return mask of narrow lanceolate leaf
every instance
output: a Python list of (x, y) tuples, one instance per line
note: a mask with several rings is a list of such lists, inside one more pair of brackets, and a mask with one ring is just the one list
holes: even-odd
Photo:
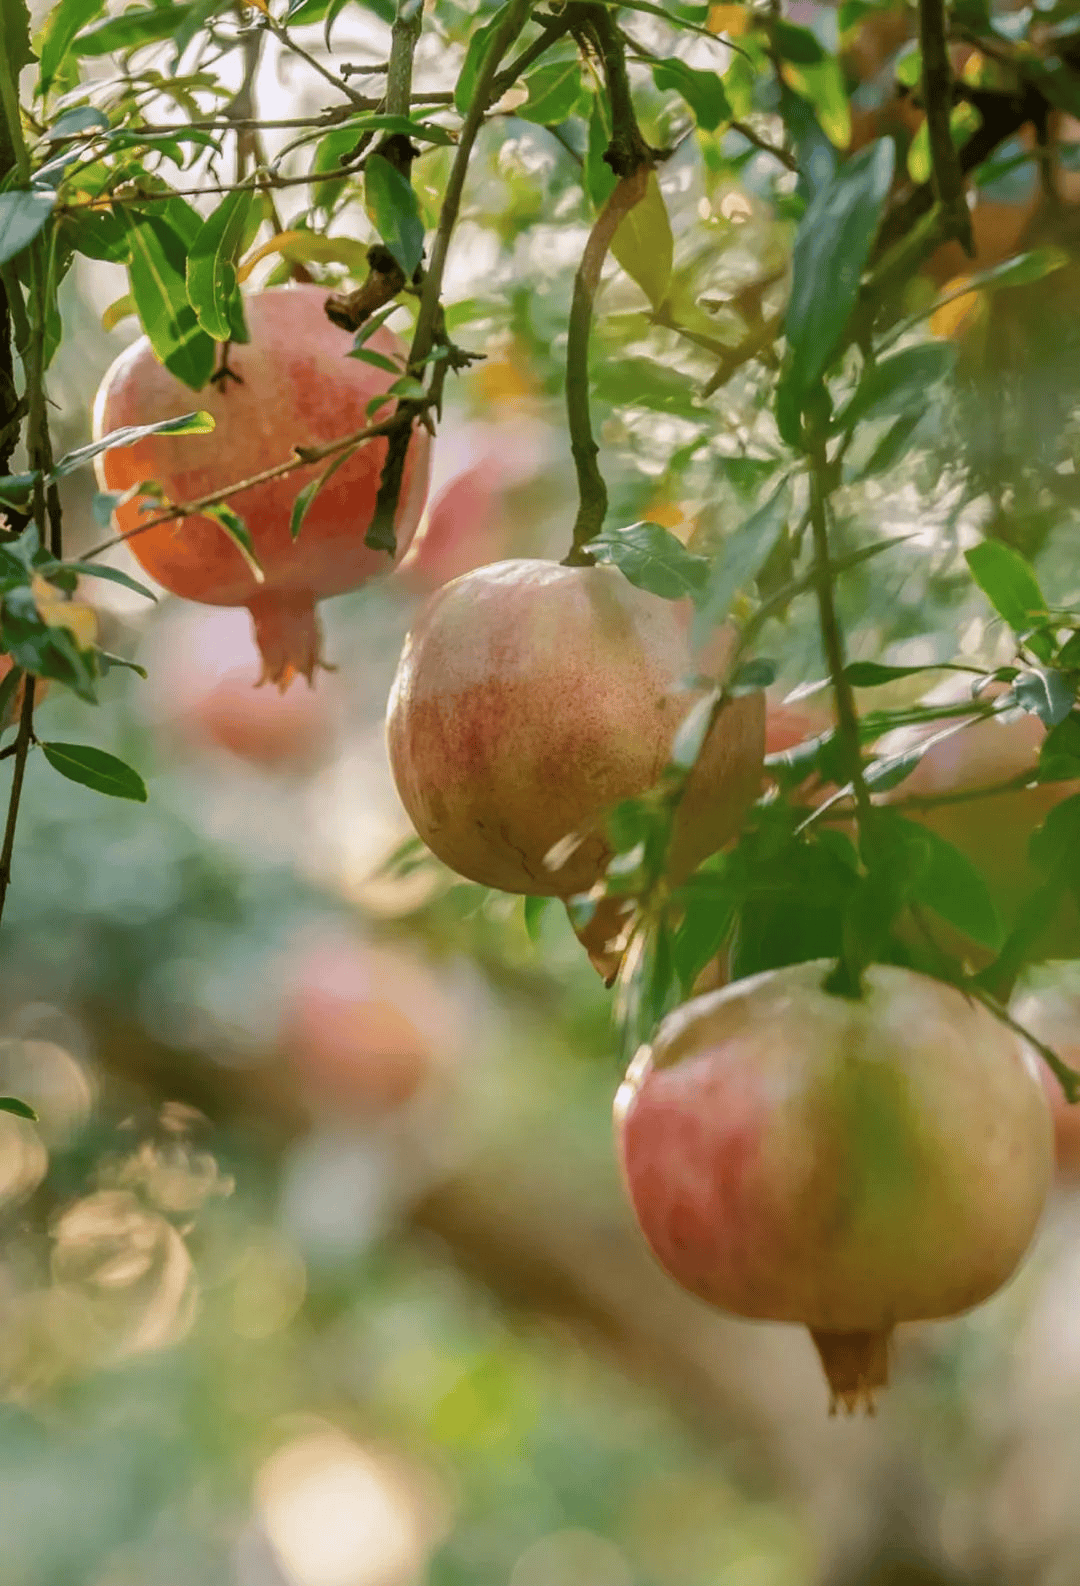
[(0, 27), (3, 33), (6, 54), (10, 69), (17, 73), (34, 59), (30, 39), (30, 15), (26, 0), (0, 0)]
[(655, 309), (662, 303), (670, 281), (673, 263), (674, 245), (670, 222), (655, 172), (650, 171), (645, 196), (622, 218), (611, 244), (611, 251), (618, 262), (642, 290)]
[(56, 194), (52, 189), (35, 189), (0, 192), (0, 265), (20, 254), (42, 229), (55, 205)]
[(656, 87), (662, 91), (673, 90), (680, 94), (692, 111), (699, 126), (705, 131), (715, 131), (724, 123), (732, 118), (732, 112), (720, 76), (715, 72), (695, 69), (675, 57), (653, 68), (653, 76)]
[(1046, 613), (1046, 601), (1031, 567), (1019, 552), (999, 541), (987, 540), (964, 554), (974, 579), (996, 610), (1015, 632), (1024, 633)]
[(527, 102), (516, 109), (515, 114), (520, 118), (547, 125), (557, 125), (568, 119), (577, 109), (584, 91), (580, 62), (576, 56), (571, 59), (552, 63), (539, 68), (527, 77), (524, 86), (528, 89), (529, 97)]
[(235, 510), (223, 503), (218, 503), (200, 508), (200, 516), (205, 516), (218, 524), (228, 535), (244, 558), (257, 582), (261, 584), (264, 580), (264, 574), (256, 552), (251, 534), (244, 520)]
[(141, 776), (132, 768), (116, 757), (96, 747), (55, 741), (41, 744), (41, 748), (49, 764), (68, 779), (109, 796), (141, 802), (146, 802), (148, 796), (146, 786)]
[(952, 372), (956, 357), (956, 349), (950, 342), (932, 342), (910, 347), (872, 366), (864, 376), (851, 399), (834, 423), (834, 429), (841, 430), (852, 428), (857, 422), (894, 418), (925, 411), (928, 390)]
[(365, 167), (365, 207), (378, 233), (407, 278), (411, 278), (423, 256), (424, 230), (415, 193), (410, 183), (385, 157), (377, 154), (369, 157)]
[(105, 0), (62, 0), (50, 13), (44, 27), (40, 52), (40, 72), (38, 93), (43, 96), (47, 94), (68, 50), (69, 46), (80, 30), (98, 17), (104, 9)]
[[(158, 597), (146, 586), (120, 569), (104, 564), (75, 561), (56, 564), (56, 570), (75, 574), (81, 577), (92, 577), (115, 583), (155, 603)], [(54, 569), (46, 568), (44, 572), (49, 573)]]
[(709, 565), (708, 576), (698, 599), (693, 631), (694, 647), (704, 643), (711, 632), (726, 619), (737, 594), (749, 587), (773, 550), (786, 526), (791, 508), (791, 481), (785, 477), (759, 508), (726, 538), (720, 552)]
[(168, 370), (192, 389), (200, 389), (210, 379), (215, 359), (215, 341), (202, 330), (188, 299), (185, 276), (188, 245), (161, 215), (129, 216), (127, 220), (131, 257), (129, 269), (131, 285), (139, 316), (155, 353)]
[(6, 1112), (35, 1123), (39, 1119), (36, 1111), (27, 1103), (15, 1096), (0, 1096), (0, 1112)]
[(214, 430), (215, 422), (211, 414), (203, 409), (177, 417), (145, 425), (120, 427), (96, 441), (65, 454), (55, 465), (51, 478), (57, 479), (71, 473), (104, 451), (115, 448), (129, 446), (153, 434), (190, 435), (206, 435)]
[(325, 470), (306, 485), (297, 495), (294, 501), (290, 517), (290, 535), (295, 540), (299, 535), (304, 521), (317, 495), (335, 472), (354, 454), (350, 451), (346, 451), (333, 459)]
[(794, 245), (792, 289), (785, 324), (788, 347), (788, 365), (783, 382), (800, 397), (809, 390), (825, 371), (838, 348), (857, 299), (861, 276), (870, 252), (893, 176), (895, 148), (891, 139), (883, 138), (866, 148), (841, 167), (836, 177), (816, 194), (803, 217)]
[(667, 599), (681, 599), (700, 590), (708, 574), (709, 565), (706, 559), (688, 551), (675, 536), (658, 524), (641, 521), (622, 530), (605, 531), (590, 542), (588, 548), (598, 562), (613, 564), (635, 586)]
[(236, 326), (242, 323), (242, 308), (240, 304), (236, 263), (256, 193), (254, 187), (247, 187), (228, 195), (202, 225), (187, 259), (186, 281), (189, 300), (201, 328), (218, 341), (237, 340)]

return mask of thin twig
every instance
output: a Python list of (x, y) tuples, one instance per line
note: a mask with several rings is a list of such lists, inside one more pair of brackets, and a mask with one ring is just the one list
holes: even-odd
[(151, 516), (131, 530), (99, 543), (82, 554), (81, 561), (88, 561), (152, 528), (190, 516), (196, 515), (204, 509), (303, 467), (307, 467), (377, 436), (390, 436), (404, 421), (395, 415), (386, 420), (320, 446), (298, 448), (289, 459), (248, 478), (221, 488), (185, 504), (175, 504), (165, 511)]
[(355, 108), (369, 109), (373, 108), (366, 97), (356, 93), (342, 77), (333, 73), (313, 55), (295, 42), (285, 27), (274, 19), (267, 11), (260, 16), (260, 26), (270, 32), (290, 51), (303, 60), (323, 78), (347, 98)]
[(951, 116), (953, 104), (952, 74), (948, 51), (944, 0), (919, 0), (919, 33), (922, 62), (922, 89), (930, 151), (934, 190), (952, 233), (961, 243), (970, 258), (975, 254), (970, 215), (965, 199), (962, 168), (951, 130)]
[(33, 723), (35, 680), (33, 674), (24, 677), (24, 691), (17, 738), (11, 747), (14, 755), (14, 768), (0, 857), (0, 918), (2, 918), (12, 872), (12, 862), (16, 830), (27, 761), (33, 738)]

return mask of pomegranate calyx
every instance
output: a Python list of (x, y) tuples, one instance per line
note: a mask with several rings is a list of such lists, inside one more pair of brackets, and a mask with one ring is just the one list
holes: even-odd
[(830, 1390), (830, 1415), (835, 1416), (841, 1404), (849, 1417), (861, 1407), (871, 1416), (876, 1412), (875, 1391), (888, 1385), (888, 1356), (892, 1335), (891, 1330), (881, 1331), (831, 1332), (810, 1328), (811, 1336), (822, 1363)]

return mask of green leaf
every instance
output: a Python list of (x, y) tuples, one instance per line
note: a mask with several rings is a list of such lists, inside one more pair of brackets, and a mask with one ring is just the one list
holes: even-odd
[(887, 471), (895, 465), (908, 449), (908, 445), (924, 416), (921, 411), (900, 417), (889, 429), (875, 446), (868, 460), (860, 467), (844, 474), (845, 481), (865, 479)]
[(683, 906), (683, 917), (674, 934), (672, 949), (674, 964), (684, 996), (689, 996), (700, 973), (721, 949), (731, 930), (734, 921), (735, 901), (721, 871), (701, 874), (693, 877), (679, 890), (678, 900)]
[(839, 149), (847, 148), (851, 140), (851, 112), (842, 70), (838, 60), (827, 53), (819, 62), (804, 65), (790, 64), (784, 68), (784, 81), (798, 94), (812, 106), (822, 129), (832, 144)]
[(236, 333), (237, 324), (243, 325), (243, 310), (237, 280), (236, 263), (250, 212), (256, 197), (256, 190), (249, 186), (227, 195), (218, 207), (204, 222), (187, 257), (186, 284), (189, 300), (201, 328), (217, 341), (240, 340)]
[[(94, 577), (117, 584), (156, 603), (158, 597), (147, 587), (120, 569), (104, 564), (75, 561), (55, 564), (58, 570), (74, 574), (80, 577)], [(45, 569), (46, 575), (50, 569)]]
[(1012, 693), (1018, 704), (1041, 720), (1048, 729), (1063, 723), (1070, 714), (1075, 703), (1075, 692), (1062, 672), (1052, 668), (1044, 669), (1033, 668), (1018, 675), (1012, 684)]
[(545, 125), (558, 125), (567, 120), (576, 110), (582, 98), (584, 90), (579, 60), (576, 56), (568, 60), (550, 63), (531, 73), (523, 82), (529, 93), (529, 100), (513, 112), (519, 118)]
[(56, 194), (52, 189), (35, 188), (0, 193), (0, 264), (4, 264), (18, 255), (40, 232), (48, 219), (56, 201)]
[(57, 461), (50, 479), (58, 479), (76, 470), (106, 450), (132, 445), (148, 436), (155, 434), (190, 435), (202, 435), (210, 433), (215, 429), (215, 422), (210, 412), (198, 410), (178, 417), (144, 425), (122, 427), (95, 441), (66, 454)]
[(719, 74), (690, 67), (682, 61), (674, 57), (653, 68), (654, 83), (660, 91), (673, 90), (681, 95), (692, 111), (699, 126), (706, 131), (716, 131), (719, 127), (732, 119), (732, 111)]
[(868, 368), (854, 394), (832, 426), (837, 430), (848, 430), (856, 424), (925, 411), (927, 393), (933, 386), (950, 375), (955, 365), (957, 349), (949, 342), (930, 342), (907, 348), (887, 359)]
[(424, 228), (414, 190), (404, 176), (383, 156), (375, 154), (368, 158), (365, 168), (365, 208), (381, 238), (408, 279), (412, 277), (423, 256)]
[(124, 51), (175, 36), (183, 22), (200, 8), (196, 4), (173, 4), (131, 8), (116, 16), (108, 18), (76, 36), (72, 45), (74, 54), (80, 58), (97, 57), (117, 51)]
[(495, 32), (502, 20), (501, 10), (488, 22), (474, 31), (471, 35), (462, 67), (454, 93), (454, 106), (460, 114), (466, 115), (470, 109), (478, 75)]
[(933, 667), (917, 666), (892, 666), (870, 661), (851, 662), (845, 667), (844, 674), (848, 682), (854, 687), (875, 687), (934, 669)]
[(894, 72), (896, 82), (902, 86), (914, 90), (920, 86), (922, 75), (922, 59), (921, 50), (916, 46), (900, 56), (896, 62)]
[(856, 154), (812, 200), (797, 233), (794, 246), (792, 287), (785, 327), (789, 349), (785, 382), (801, 400), (825, 371), (839, 345), (857, 299), (861, 276), (878, 228), (882, 207), (890, 189), (894, 165), (894, 143), (882, 138)]
[(910, 901), (926, 905), (970, 939), (993, 950), (1000, 946), (1003, 936), (1002, 925), (988, 887), (979, 869), (957, 848), (929, 828), (906, 819), (890, 811), (881, 811), (875, 822), (875, 833), (880, 835), (881, 844), (901, 878), (903, 892)]
[(192, 389), (199, 389), (207, 383), (214, 368), (215, 341), (201, 329), (188, 299), (185, 276), (187, 249), (184, 239), (162, 215), (132, 216), (126, 217), (131, 255), (129, 270), (131, 287), (141, 321), (155, 353), (167, 369)]
[(604, 158), (610, 143), (612, 133), (609, 110), (604, 96), (598, 92), (594, 97), (589, 121), (586, 155), (583, 170), (584, 186), (594, 210), (599, 212), (615, 187), (618, 179)]
[(352, 457), (352, 452), (347, 451), (336, 456), (322, 472), (299, 491), (292, 506), (290, 517), (290, 536), (294, 540), (299, 536), (305, 517), (319, 492), (337, 470)]
[(724, 540), (719, 553), (711, 562), (707, 579), (697, 599), (693, 633), (695, 646), (702, 644), (711, 632), (727, 618), (736, 595), (749, 588), (760, 568), (764, 565), (786, 527), (791, 507), (791, 482), (785, 476), (761, 506)]
[(598, 562), (616, 566), (632, 585), (667, 599), (681, 599), (700, 590), (707, 578), (709, 565), (706, 559), (688, 551), (676, 537), (659, 525), (648, 522), (638, 522), (625, 529), (605, 531), (590, 542), (588, 548)]
[(68, 779), (110, 796), (146, 803), (148, 795), (145, 783), (136, 771), (115, 756), (96, 747), (62, 742), (47, 742), (40, 745), (49, 764)]
[(768, 27), (778, 54), (785, 62), (802, 66), (820, 64), (826, 57), (826, 52), (811, 29), (775, 17), (769, 20)]
[(543, 915), (553, 900), (549, 897), (526, 895), (523, 900), (523, 911), (526, 934), (531, 942), (535, 943), (539, 940)]
[(643, 291), (655, 309), (662, 303), (670, 281), (673, 263), (674, 243), (670, 222), (655, 172), (650, 171), (644, 197), (624, 216), (615, 233), (610, 249), (619, 264)]
[(38, 1122), (38, 1114), (29, 1104), (13, 1096), (0, 1096), (0, 1112), (6, 1112), (32, 1122)]
[(0, 505), (12, 507), (17, 511), (26, 510), (31, 500), (35, 483), (40, 476), (40, 470), (0, 478)]
[(973, 577), (993, 606), (1015, 632), (1024, 634), (1041, 618), (1046, 615), (1046, 602), (1032, 569), (1017, 550), (999, 541), (987, 540), (964, 554)]
[(0, 21), (9, 68), (16, 74), (33, 61), (34, 57), (31, 47), (29, 10), (26, 0), (0, 0)]
[(47, 94), (68, 50), (69, 46), (81, 29), (100, 15), (104, 8), (105, 0), (61, 0), (50, 13), (43, 29), (40, 51), (40, 74), (37, 92), (43, 97)]
[(240, 551), (257, 582), (262, 584), (265, 576), (256, 552), (251, 534), (244, 520), (234, 509), (223, 503), (200, 507), (200, 515), (211, 519), (222, 528)]

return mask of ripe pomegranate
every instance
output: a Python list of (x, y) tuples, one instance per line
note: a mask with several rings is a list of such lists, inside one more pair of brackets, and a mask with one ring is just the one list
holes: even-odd
[(873, 965), (859, 1001), (832, 995), (823, 986), (831, 966), (821, 960), (762, 973), (690, 1002), (663, 1021), (653, 1042), (637, 1055), (615, 1100), (615, 1123), (626, 1183), (641, 1229), (658, 1260), (681, 1285), (713, 1304), (744, 1317), (803, 1323), (813, 1335), (836, 1403), (852, 1410), (886, 1383), (888, 1339), (898, 1321), (955, 1316), (988, 1297), (1008, 1279), (1033, 1237), (1053, 1170), (1050, 1114), (1031, 1049), (982, 1007), (953, 988), (905, 969)]
[[(292, 285), (253, 295), (245, 304), (251, 343), (230, 348), (229, 366), (240, 378), (199, 394), (198, 399), (155, 360), (147, 338), (140, 338), (114, 362), (99, 390), (93, 410), (96, 437), (122, 426), (158, 421), (203, 406), (213, 414), (217, 427), (212, 436), (159, 436), (101, 454), (96, 463), (101, 488), (119, 492), (153, 478), (174, 502), (189, 502), (286, 461), (296, 445), (313, 446), (342, 437), (372, 422), (366, 404), (390, 385), (395, 375), (348, 357), (352, 338), (324, 316), (325, 291), (313, 285)], [(265, 578), (261, 584), (225, 530), (198, 514), (136, 534), (129, 544), (144, 568), (163, 586), (184, 598), (216, 605), (246, 606), (251, 614), (266, 678), (284, 688), (297, 673), (310, 679), (322, 660), (315, 602), (356, 588), (389, 564), (386, 555), (363, 545), (372, 514), (387, 442), (380, 437), (360, 447), (319, 492), (294, 542), (289, 519), (296, 496), (327, 464), (300, 469), (244, 492), (233, 504), (248, 526)], [(409, 448), (397, 521), (398, 554), (405, 552), (422, 512), (429, 472), (429, 437), (418, 428)], [(128, 534), (146, 519), (138, 497), (116, 511), (118, 529)], [(382, 329), (367, 344), (385, 357), (403, 353), (401, 342)]]
[[(1061, 1059), (1071, 1067), (1080, 1069), (1080, 993), (1061, 986), (1026, 994), (1015, 1001), (1011, 1011), (1019, 1023), (1054, 1050)], [(1072, 1178), (1080, 1176), (1080, 1103), (1070, 1103), (1048, 1065), (1041, 1063), (1040, 1068), (1049, 1099), (1054, 1126), (1055, 1154), (1059, 1175)]]
[[(400, 796), (418, 832), (437, 856), (470, 880), (512, 892), (566, 897), (587, 890), (602, 876), (610, 855), (602, 815), (619, 801), (639, 795), (657, 783), (670, 754), (674, 733), (698, 696), (682, 684), (693, 672), (685, 610), (636, 588), (611, 566), (572, 567), (532, 560), (510, 560), (476, 570), (439, 590), (423, 609), (403, 651), (388, 705), (387, 734), (391, 766)], [(758, 790), (763, 752), (764, 699), (757, 693), (726, 704), (690, 777), (676, 819), (670, 859), (673, 876), (682, 876), (731, 837)], [(557, 869), (544, 861), (555, 844), (574, 835), (581, 839)]]
[(246, 616), (239, 608), (182, 607), (153, 629), (140, 656), (149, 673), (148, 685), (140, 693), (140, 704), (165, 737), (179, 738), (185, 748), (220, 749), (264, 771), (304, 771), (316, 766), (332, 754), (338, 730), (334, 677), (321, 673), (310, 689), (283, 693), (257, 687), (261, 665)]
[(315, 1107), (362, 1114), (383, 1114), (409, 1101), (443, 1064), (453, 1039), (454, 1015), (434, 975), (417, 960), (393, 949), (380, 948), (343, 936), (316, 940), (282, 967), (288, 977), (283, 1006), (279, 1044)]

